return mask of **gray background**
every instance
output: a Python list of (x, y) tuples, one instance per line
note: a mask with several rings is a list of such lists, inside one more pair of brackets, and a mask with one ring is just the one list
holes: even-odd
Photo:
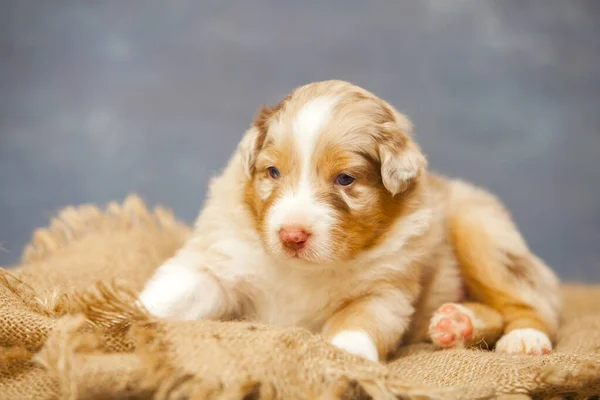
[(221, 168), (260, 104), (275, 102), (297, 85), (333, 77), (353, 81), (395, 104), (414, 119), (417, 135), (434, 169), (471, 180), (496, 192), (512, 211), (530, 245), (567, 280), (600, 280), (600, 1), (526, 0), (302, 1), (100, 1), (0, 1), (0, 242), (7, 251), (0, 253), (0, 266), (16, 262), (33, 229), (45, 225), (49, 217), (63, 205), (86, 202), (105, 203), (137, 191), (151, 204), (162, 203), (172, 207), (179, 217), (192, 222), (203, 200), (208, 178)]

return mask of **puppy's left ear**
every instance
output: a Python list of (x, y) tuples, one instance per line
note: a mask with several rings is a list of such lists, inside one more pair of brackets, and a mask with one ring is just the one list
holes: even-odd
[(385, 187), (392, 195), (396, 195), (406, 190), (416, 182), (426, 168), (427, 164), (426, 159), (417, 143), (411, 138), (412, 132), (412, 124), (407, 118), (400, 114), (396, 114), (396, 121), (382, 124), (381, 129), (381, 137), (378, 145), (379, 157), (381, 164), (381, 174), (383, 183)]

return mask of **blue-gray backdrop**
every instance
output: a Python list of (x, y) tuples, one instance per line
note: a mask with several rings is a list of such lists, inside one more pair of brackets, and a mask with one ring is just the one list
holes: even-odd
[(436, 171), (467, 178), (496, 192), (508, 205), (531, 246), (566, 279), (600, 281), (600, 1), (556, 0), (271, 1), (160, 1), (0, 0), (0, 242), (7, 251), (0, 251), (0, 266), (16, 262), (34, 227), (43, 226), (51, 215), (64, 205), (85, 202), (104, 203), (135, 191), (151, 203), (165, 203), (187, 222), (194, 218), (204, 198), (207, 180), (223, 165), (260, 104), (274, 102), (300, 83), (332, 78), (350, 80), (389, 100), (414, 119), (418, 138)]

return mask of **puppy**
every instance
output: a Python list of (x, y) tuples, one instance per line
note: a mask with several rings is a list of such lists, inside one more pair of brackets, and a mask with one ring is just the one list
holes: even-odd
[(400, 344), (428, 340), (443, 348), (494, 344), (497, 352), (540, 355), (552, 350), (551, 338), (557, 328), (560, 302), (557, 277), (529, 249), (502, 205), (490, 194), (467, 183), (438, 176), (426, 171), (426, 159), (412, 137), (410, 121), (386, 102), (367, 91), (344, 81), (323, 81), (297, 88), (277, 105), (261, 109), (224, 171), (211, 182), (207, 201), (196, 222), (193, 234), (176, 255), (159, 267), (140, 295), (140, 302), (155, 316), (179, 319), (251, 319), (278, 326), (298, 326), (321, 334), (335, 346), (370, 360), (384, 361)]

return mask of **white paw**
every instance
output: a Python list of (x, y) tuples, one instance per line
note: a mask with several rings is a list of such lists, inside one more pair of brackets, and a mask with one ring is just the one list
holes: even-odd
[(219, 287), (213, 278), (195, 268), (170, 262), (160, 267), (146, 285), (139, 297), (139, 301), (152, 315), (163, 318), (170, 318), (182, 320), (189, 320), (218, 317), (225, 306), (224, 298)]
[(379, 358), (377, 348), (372, 340), (366, 332), (359, 330), (344, 330), (335, 335), (330, 341), (333, 345), (339, 348), (372, 361), (378, 362)]
[(502, 353), (513, 354), (542, 355), (550, 353), (552, 349), (552, 343), (546, 334), (538, 330), (530, 328), (523, 329), (516, 329), (503, 336), (496, 344), (496, 352)]

